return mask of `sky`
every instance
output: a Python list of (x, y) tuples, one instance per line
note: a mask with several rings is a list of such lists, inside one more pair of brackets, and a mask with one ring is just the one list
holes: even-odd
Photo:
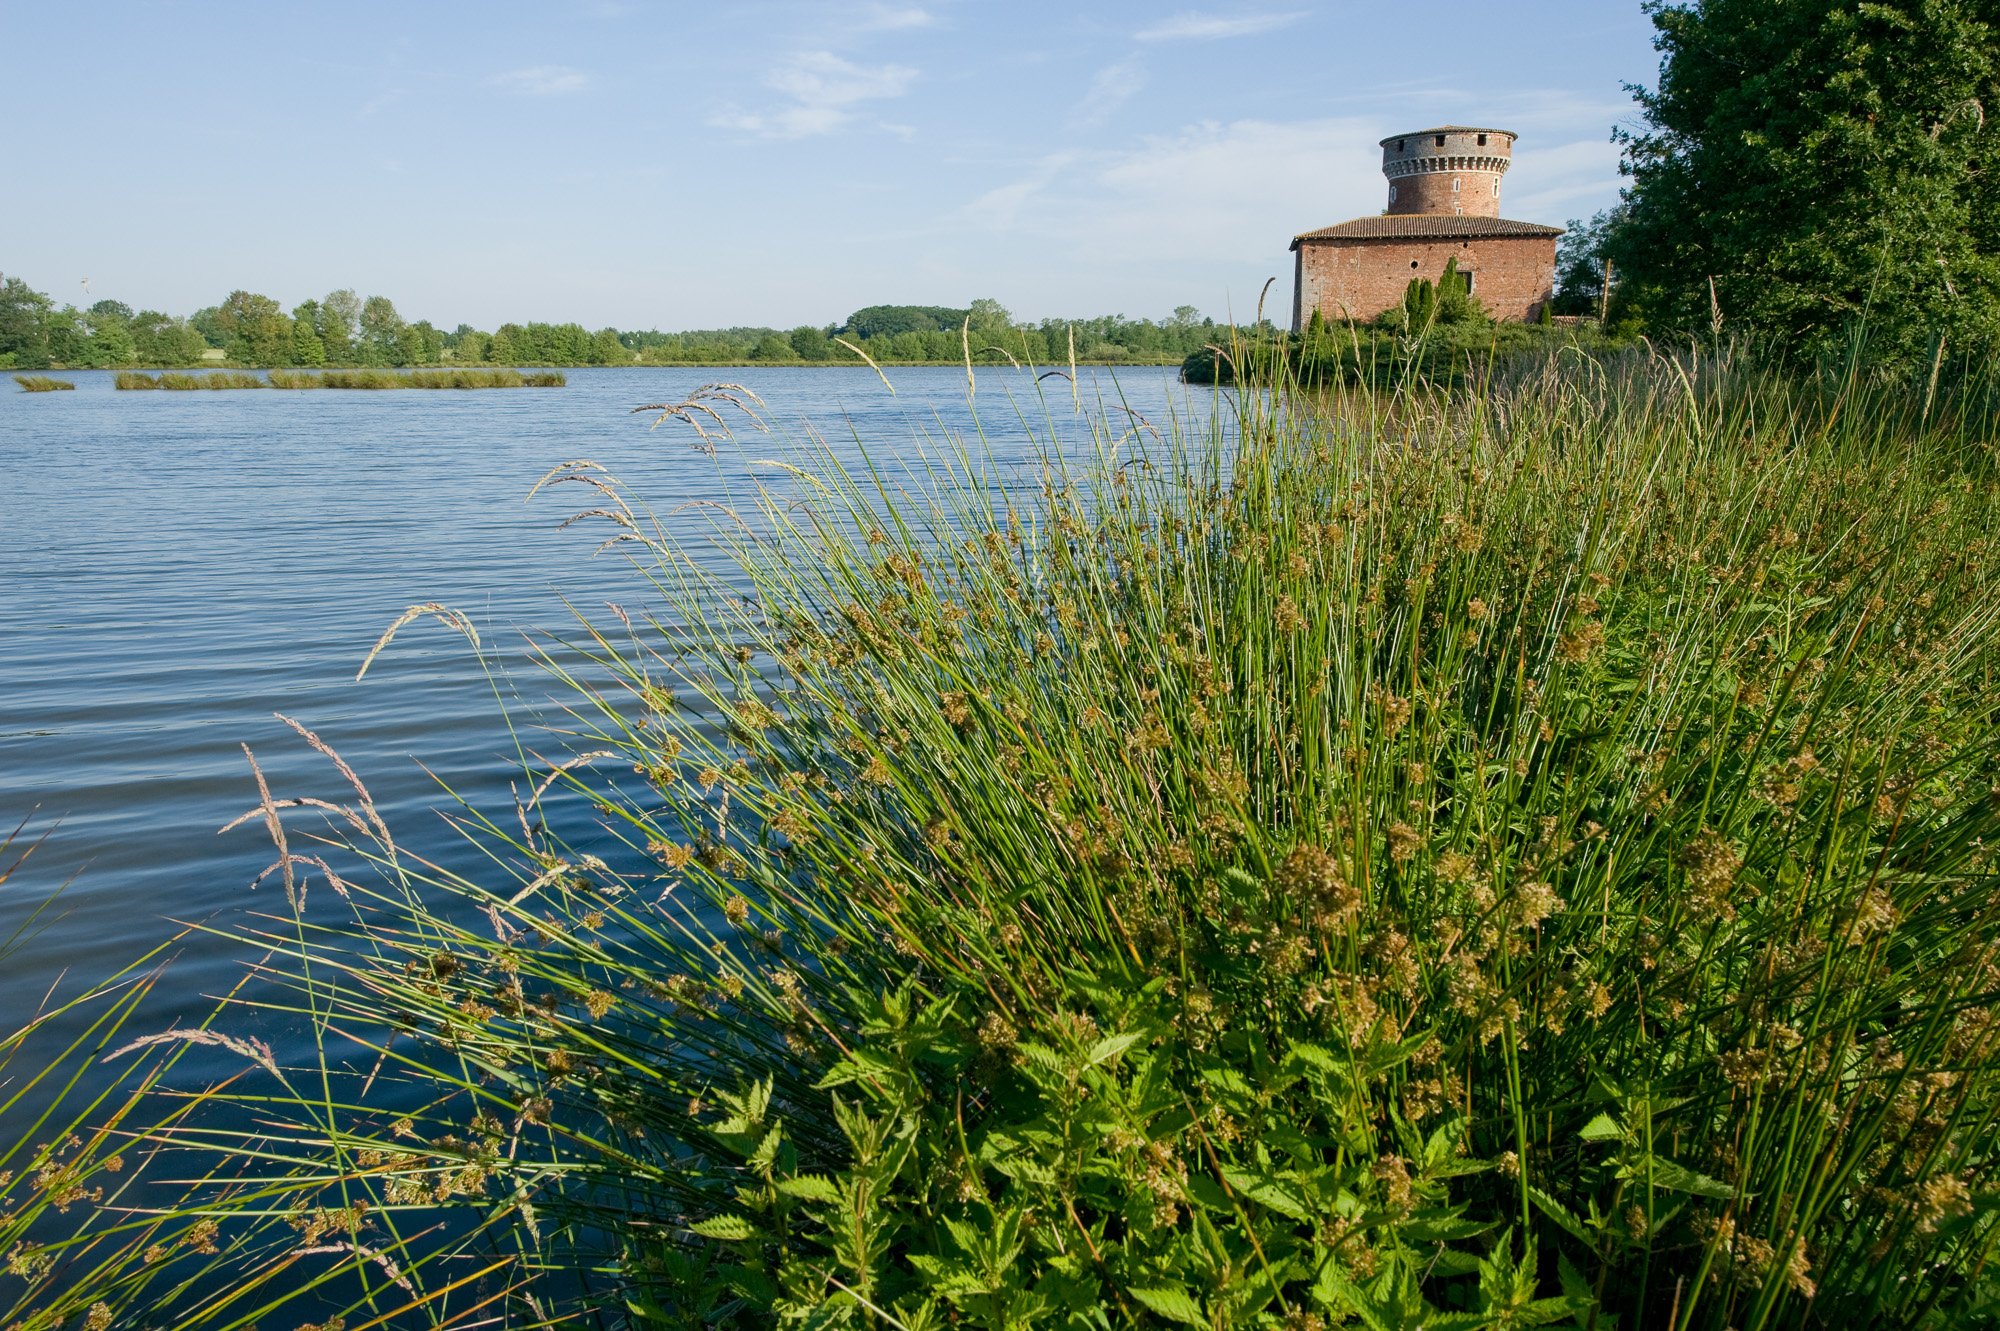
[(1639, 124), (1625, 83), (1652, 84), (1658, 61), (1638, 0), (1434, 1), (1421, 6), (1327, 0), (1203, 4), (940, 0), (709, 3), (603, 0), (303, 4), (106, 0), (88, 10), (0, 0), (0, 32), (12, 52), (0, 96), (9, 151), (0, 180), (0, 269), (65, 302), (108, 298), (184, 315), (245, 287), (291, 305), (341, 286), (390, 297), (405, 318), (449, 327), (543, 320), (627, 329), (826, 325), (867, 304), (1000, 301), (1018, 317), (1165, 316), (1180, 304), (1247, 321), (1267, 278), (1277, 277), (1266, 310), (1289, 310), (1292, 234), (1383, 210), (1378, 139), (1441, 123), (1518, 132), (1506, 215), (1556, 226), (1613, 204), (1620, 184), (1613, 127)]

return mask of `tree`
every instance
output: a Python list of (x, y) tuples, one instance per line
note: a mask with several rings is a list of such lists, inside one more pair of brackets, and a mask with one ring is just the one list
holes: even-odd
[(1643, 133), (1623, 136), (1632, 217), (1615, 231), (1610, 254), (1621, 277), (1619, 302), (1658, 330), (1708, 331), (1718, 313), (1732, 324), (1777, 332), (1808, 349), (1826, 349), (1864, 320), (1878, 352), (1925, 359), (1941, 337), (1962, 348), (2000, 333), (2000, 183), (1990, 109), (2000, 109), (1996, 0), (1700, 0), (1679, 4), (1647, 0), (1662, 60), (1658, 91), (1633, 88), (1648, 125)]
[(819, 329), (806, 324), (791, 331), (788, 339), (796, 355), (802, 360), (815, 362), (829, 360), (831, 349), (826, 333)]
[(617, 329), (606, 327), (593, 335), (590, 342), (589, 363), (596, 365), (623, 365), (632, 363), (633, 356), (620, 339)]
[(1199, 310), (1191, 305), (1182, 305), (1175, 308), (1169, 321), (1170, 326), (1178, 330), (1191, 330), (1196, 327), (1201, 318)]
[(278, 303), (269, 297), (237, 289), (215, 312), (215, 323), (226, 338), (225, 347), (232, 359), (249, 364), (282, 366), (290, 363), (291, 343), (289, 323)]
[(502, 324), (491, 337), (486, 359), (498, 365), (514, 365), (533, 358), (528, 354), (530, 349), (526, 344), (526, 330), (516, 323)]
[(141, 364), (168, 366), (197, 364), (206, 345), (198, 331), (190, 327), (187, 320), (173, 317), (157, 311), (143, 310), (134, 316), (129, 326), (134, 345), (134, 359)]
[(461, 323), (446, 339), (454, 363), (480, 363), (487, 359), (487, 347), (493, 340), (492, 336)]
[(316, 330), (325, 348), (327, 360), (331, 362), (352, 361), (362, 304), (354, 289), (339, 289), (328, 294), (319, 306), (319, 319)]
[(1013, 319), (1011, 313), (995, 299), (975, 299), (971, 304), (968, 314), (971, 332), (989, 335), (1000, 334), (1013, 329)]
[(319, 302), (309, 299), (296, 306), (292, 312), (292, 363), (301, 366), (320, 367), (327, 361), (325, 346), (317, 331), (321, 314)]
[(48, 367), (49, 359), (45, 321), (52, 304), (45, 294), (32, 290), (21, 278), (0, 276), (0, 364), (23, 369), (39, 369)]
[(1587, 223), (1572, 218), (1565, 233), (1558, 242), (1554, 303), (1554, 314), (1597, 316), (1602, 311), (1606, 260), (1612, 254), (1613, 232), (1629, 219), (1629, 206), (1622, 204), (1598, 213)]
[(864, 308), (853, 313), (842, 330), (843, 334), (852, 338), (892, 337), (902, 333), (935, 331), (948, 328), (957, 331), (970, 310), (924, 306), (879, 305)]
[(765, 335), (758, 340), (750, 354), (750, 359), (761, 361), (795, 361), (800, 358), (792, 345), (785, 337), (775, 333)]
[(400, 365), (434, 365), (442, 360), (444, 345), (444, 334), (425, 319), (402, 326), (396, 337), (395, 348), (396, 363)]
[(360, 334), (357, 359), (368, 365), (388, 365), (409, 363), (403, 358), (402, 338), (405, 325), (390, 299), (382, 296), (369, 296), (363, 304), (360, 313)]

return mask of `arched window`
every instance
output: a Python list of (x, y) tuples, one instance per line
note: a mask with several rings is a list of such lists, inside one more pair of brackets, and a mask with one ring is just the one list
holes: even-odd
[(1392, 184), (1390, 191), (1389, 199), (1392, 204), (1397, 201), (1398, 194), (1397, 187)]

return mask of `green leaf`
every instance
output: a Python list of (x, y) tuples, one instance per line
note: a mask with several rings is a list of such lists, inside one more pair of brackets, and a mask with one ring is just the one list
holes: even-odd
[(814, 1202), (835, 1203), (841, 1199), (841, 1190), (835, 1181), (823, 1175), (803, 1175), (780, 1181), (775, 1185), (778, 1191), (787, 1195)]
[(1583, 1140), (1596, 1142), (1609, 1141), (1622, 1141), (1626, 1133), (1609, 1114), (1601, 1113), (1588, 1122), (1579, 1134)]
[(1579, 1219), (1556, 1199), (1538, 1187), (1531, 1185), (1525, 1190), (1536, 1207), (1568, 1233), (1587, 1245), (1594, 1245), (1595, 1240)]
[(1291, 1219), (1302, 1221), (1310, 1219), (1310, 1213), (1303, 1199), (1281, 1181), (1267, 1174), (1255, 1174), (1225, 1167), (1222, 1172), (1225, 1179), (1231, 1188), (1254, 1201)]
[(1118, 1055), (1143, 1038), (1143, 1032), (1129, 1032), (1103, 1038), (1091, 1047), (1086, 1057), (1086, 1066), (1094, 1066)]
[(1158, 1315), (1174, 1321), (1205, 1328), (1210, 1325), (1209, 1320), (1203, 1313), (1198, 1302), (1185, 1291), (1177, 1288), (1164, 1287), (1152, 1289), (1129, 1288), (1127, 1292)]
[(741, 1216), (723, 1215), (689, 1226), (690, 1232), (698, 1236), (726, 1241), (741, 1241), (756, 1237), (757, 1231), (749, 1220)]
[[(1736, 1191), (1731, 1185), (1701, 1174), (1664, 1158), (1653, 1156), (1651, 1160), (1650, 1180), (1655, 1187), (1716, 1199), (1729, 1199), (1737, 1196)], [(1644, 1159), (1621, 1172), (1626, 1178), (1643, 1179), (1648, 1177)]]
[(1233, 1212), (1234, 1208), (1228, 1194), (1218, 1182), (1204, 1174), (1191, 1174), (1187, 1180), (1187, 1188), (1191, 1199), (1210, 1210), (1225, 1213)]

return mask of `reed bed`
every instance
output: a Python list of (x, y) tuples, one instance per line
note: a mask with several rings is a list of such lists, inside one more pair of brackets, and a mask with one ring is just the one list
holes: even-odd
[[(541, 662), (570, 697), (561, 759), (529, 758), (515, 809), (458, 814), (492, 868), (456, 875), (396, 844), (357, 776), (311, 735), (353, 794), (258, 807), (290, 900), (334, 888), (354, 915), (251, 934), (327, 1047), (314, 1096), (255, 1098), (256, 1137), (189, 1123), (172, 1140), (247, 1162), (275, 1193), (329, 1187), (394, 1235), (456, 1208), (480, 1226), (461, 1252), (504, 1252), (538, 1278), (491, 1313), (524, 1323), (613, 1313), (633, 1326), (1648, 1326), (1971, 1326), (1990, 1316), (2000, 1130), (2000, 755), (1995, 738), (2000, 490), (1974, 401), (1910, 403), (1850, 379), (1790, 379), (1736, 359), (1634, 354), (1599, 363), (1555, 357), (1478, 396), (1231, 390), (1164, 421), (1057, 399), (1016, 405), (1047, 451), (1032, 484), (1003, 487), (975, 448), (935, 438), (905, 467), (849, 471), (810, 437), (778, 459), (768, 489), (661, 515), (591, 462), (556, 468), (534, 494), (577, 487), (638, 580), (611, 617), (545, 646)], [(701, 397), (706, 448), (722, 415), (753, 404), (726, 384)], [(484, 648), (463, 615), (424, 604), (383, 635), (430, 615)]]
[(525, 387), (553, 387), (566, 385), (566, 376), (560, 371), (526, 372), (505, 368), (401, 372), (384, 370), (330, 371), (315, 373), (278, 370), (271, 372), (271, 387), (287, 389), (347, 389), (370, 390), (407, 389), (467, 389)]
[(122, 390), (166, 390), (175, 391), (261, 389), (271, 386), (257, 375), (232, 371), (219, 371), (195, 374), (167, 371), (154, 376), (134, 371), (118, 372), (114, 381), (116, 388)]
[(60, 380), (44, 375), (15, 375), (14, 380), (25, 392), (42, 392), (74, 390), (74, 382)]

